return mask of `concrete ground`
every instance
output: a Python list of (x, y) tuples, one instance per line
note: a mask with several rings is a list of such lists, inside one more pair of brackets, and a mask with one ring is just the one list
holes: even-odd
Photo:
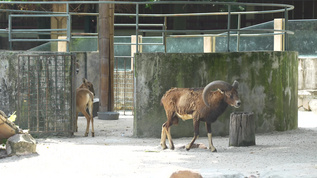
[[(192, 138), (186, 138), (174, 139), (176, 150), (162, 150), (159, 144), (160, 138), (132, 138), (133, 120), (132, 115), (121, 115), (118, 121), (106, 121), (95, 118), (95, 137), (83, 137), (86, 122), (83, 117), (79, 119), (79, 131), (73, 138), (55, 138), (37, 139), (37, 154), (24, 156), (13, 156), (0, 159), (0, 173), (1, 177), (64, 177), (112, 177), (116, 178), (127, 177), (149, 178), (157, 177), (161, 178), (168, 177), (174, 172), (178, 170), (193, 170), (201, 173), (203, 177), (299, 177), (317, 177), (317, 115), (311, 112), (303, 112), (299, 111), (299, 129), (283, 132), (275, 132), (256, 135), (256, 146), (244, 147), (228, 147), (229, 140), (228, 137), (214, 137), (213, 142), (218, 151), (217, 153), (212, 153), (208, 150), (204, 149), (196, 148), (189, 151), (184, 150), (183, 146), (189, 142)], [(195, 142), (208, 145), (207, 137), (201, 137)]]

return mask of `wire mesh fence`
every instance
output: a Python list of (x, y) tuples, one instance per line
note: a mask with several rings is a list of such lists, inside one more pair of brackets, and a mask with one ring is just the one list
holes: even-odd
[(30, 133), (42, 135), (72, 135), (74, 128), (73, 124), (75, 104), (73, 99), (75, 91), (74, 86), (75, 81), (74, 72), (74, 66), (75, 56), (66, 52), (65, 54), (47, 54), (25, 55), (19, 55), (18, 58), (18, 104), (16, 124), (24, 129), (27, 128)]

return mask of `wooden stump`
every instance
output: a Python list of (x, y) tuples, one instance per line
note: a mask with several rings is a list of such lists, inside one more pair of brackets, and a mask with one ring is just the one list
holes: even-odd
[(255, 145), (255, 126), (253, 117), (253, 113), (248, 113), (244, 112), (246, 113), (231, 113), (230, 118), (230, 122), (229, 141), (229, 146), (248, 146)]

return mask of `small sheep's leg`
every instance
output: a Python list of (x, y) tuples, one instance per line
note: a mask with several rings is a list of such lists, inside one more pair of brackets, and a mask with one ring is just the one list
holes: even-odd
[(91, 116), (91, 120), (92, 128), (92, 137), (96, 136), (94, 134), (94, 121), (93, 116)]
[(89, 132), (90, 118), (91, 117), (87, 118), (86, 117), (87, 123), (86, 132), (85, 133), (85, 137), (87, 137), (89, 133)]
[(167, 132), (167, 137), (169, 141), (169, 146), (171, 150), (175, 150), (173, 149), (175, 148), (173, 143), (171, 134), (170, 133), (170, 129), (172, 128), (168, 127)]
[(210, 123), (206, 123), (207, 135), (208, 136), (209, 148), (212, 152), (217, 152), (217, 149), (213, 146), (212, 137), (211, 128), (211, 124)]
[(91, 119), (89, 114), (86, 112), (85, 108), (83, 109), (81, 109), (81, 111), (85, 117), (87, 121), (86, 131), (84, 136), (87, 137), (89, 132), (90, 119)]
[(166, 121), (162, 126), (161, 139), (161, 143), (160, 144), (162, 148), (162, 149), (166, 149), (167, 147), (166, 142), (167, 132), (165, 127), (166, 125)]
[(195, 141), (199, 136), (199, 121), (195, 121), (195, 118), (194, 120), (194, 130), (195, 128), (194, 136), (192, 140), (186, 147), (187, 152), (189, 149), (190, 151), (190, 149), (194, 143)]
[[(94, 137), (94, 126), (93, 111), (93, 104), (91, 101), (89, 104), (89, 110), (90, 118), (92, 126), (92, 131), (91, 134), (92, 132), (92, 137)], [(89, 131), (89, 126), (88, 128), (88, 133)]]

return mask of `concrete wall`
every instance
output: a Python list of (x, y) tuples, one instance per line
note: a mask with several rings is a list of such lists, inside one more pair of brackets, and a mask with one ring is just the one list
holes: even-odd
[(316, 100), (317, 96), (317, 58), (315, 57), (300, 57), (298, 61), (298, 91), (298, 107), (300, 110), (304, 110), (308, 111), (312, 110), (316, 112), (317, 110), (316, 106), (312, 108), (310, 104), (311, 101)]
[(301, 90), (317, 90), (317, 58), (303, 58), (303, 57), (298, 59), (299, 63), (298, 61), (298, 89)]
[(17, 55), (23, 52), (20, 52), (0, 51), (0, 110), (1, 110), (7, 114), (12, 113), (16, 110), (16, 106), (17, 88), (18, 68), (18, 64)]
[[(227, 135), (229, 132), (229, 119), (232, 111), (254, 112), (257, 133), (258, 132), (282, 131), (297, 128), (297, 99), (298, 77), (298, 69), (297, 52), (235, 52), (233, 53), (182, 54), (145, 53), (137, 55), (135, 60), (136, 80), (134, 135), (138, 137), (160, 137), (161, 131), (161, 126), (166, 120), (166, 116), (163, 108), (160, 104), (160, 99), (167, 90), (173, 87), (203, 87), (210, 82), (214, 80), (223, 80), (231, 83), (235, 80), (240, 81), (239, 92), (242, 102), (242, 107), (235, 109), (229, 106), (226, 111), (212, 126), (212, 131), (214, 135)], [(172, 127), (171, 132), (174, 137), (189, 136), (193, 136), (193, 130), (192, 121), (188, 121), (184, 122), (180, 121), (179, 125)], [(206, 132), (203, 124), (201, 124), (200, 135), (205, 136)]]

